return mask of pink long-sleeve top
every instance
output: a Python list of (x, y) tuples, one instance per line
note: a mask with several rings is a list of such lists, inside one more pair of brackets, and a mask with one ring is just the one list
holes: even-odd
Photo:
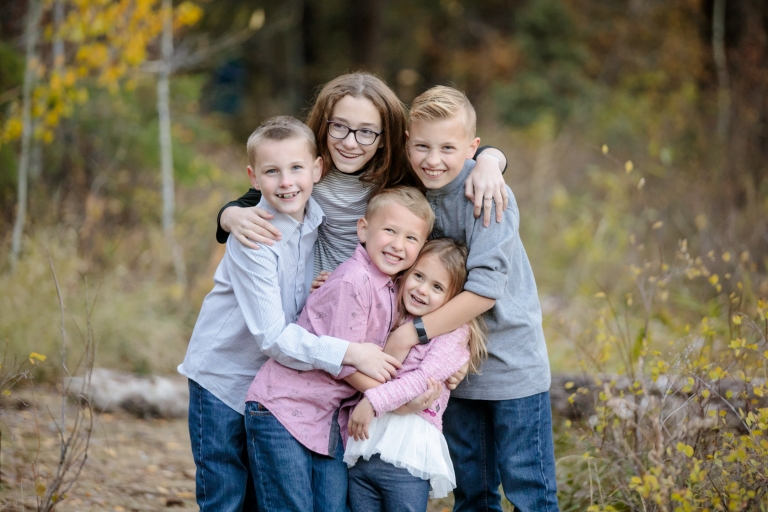
[(427, 379), (431, 377), (440, 382), (441, 390), (439, 397), (430, 408), (416, 413), (442, 431), (442, 417), (448, 402), (450, 394), (444, 382), (464, 365), (471, 358), (468, 347), (469, 327), (465, 325), (454, 331), (434, 338), (429, 343), (412, 347), (395, 379), (364, 392), (377, 416), (396, 409), (427, 391)]
[[(337, 268), (323, 285), (309, 296), (297, 324), (317, 336), (328, 335), (355, 343), (372, 342), (383, 348), (394, 319), (396, 308), (395, 286), (391, 279), (374, 265), (364, 248), (359, 244), (352, 257)], [(261, 368), (249, 388), (246, 401), (258, 402), (269, 410), (292, 435), (309, 450), (326, 456), (334, 452), (338, 438), (336, 426), (346, 433), (346, 417), (335, 417), (342, 401), (355, 395), (357, 390), (341, 379), (357, 371), (352, 367), (344, 366), (338, 376), (334, 377), (322, 370), (298, 371), (283, 366), (270, 358)]]

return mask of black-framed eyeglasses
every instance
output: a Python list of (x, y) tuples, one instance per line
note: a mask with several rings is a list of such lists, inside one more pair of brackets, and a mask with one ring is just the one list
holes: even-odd
[(344, 124), (333, 121), (327, 120), (328, 126), (328, 134), (335, 139), (344, 140), (351, 132), (359, 145), (372, 145), (383, 132), (376, 132), (368, 128), (352, 129)]

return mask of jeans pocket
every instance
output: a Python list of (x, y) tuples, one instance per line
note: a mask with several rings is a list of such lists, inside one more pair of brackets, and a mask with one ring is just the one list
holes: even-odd
[(263, 404), (256, 402), (247, 402), (246, 407), (246, 413), (251, 417), (261, 417), (272, 416), (272, 412), (267, 409)]

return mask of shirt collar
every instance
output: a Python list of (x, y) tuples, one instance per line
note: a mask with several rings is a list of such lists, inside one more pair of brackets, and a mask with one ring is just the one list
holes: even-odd
[(325, 216), (320, 206), (311, 196), (306, 204), (304, 222), (300, 223), (289, 215), (276, 210), (263, 196), (257, 206), (262, 209), (272, 214), (273, 218), (269, 222), (284, 235), (280, 241), (275, 242), (276, 245), (281, 245), (289, 240), (296, 230), (302, 229), (313, 230), (325, 221)]
[(352, 258), (364, 264), (368, 268), (372, 278), (375, 289), (380, 289), (393, 283), (390, 277), (379, 269), (373, 262), (364, 247), (359, 242), (352, 256)]
[(426, 195), (429, 197), (443, 196), (455, 191), (455, 190), (463, 185), (476, 163), (475, 160), (467, 159), (460, 173), (450, 182), (444, 186), (438, 189), (427, 189)]

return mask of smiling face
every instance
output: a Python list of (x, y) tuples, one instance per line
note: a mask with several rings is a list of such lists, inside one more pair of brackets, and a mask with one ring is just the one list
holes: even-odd
[(423, 120), (412, 120), (407, 135), (408, 139), (407, 146), (409, 160), (413, 170), (427, 189), (440, 189), (455, 179), (461, 171), (466, 159), (472, 159), (481, 139), (469, 137), (464, 122), (460, 116), (456, 115), (449, 118), (429, 121)]
[(423, 316), (441, 307), (449, 298), (449, 293), (451, 286), (451, 277), (437, 254), (431, 253), (421, 257), (413, 268), (409, 270), (406, 279), (402, 286), (402, 301), (407, 312), (414, 316)]
[(358, 220), (358, 236), (361, 242), (365, 244), (366, 251), (376, 267), (391, 277), (408, 268), (414, 263), (429, 234), (429, 228), (427, 222), (399, 203), (392, 201), (379, 209), (370, 219), (362, 218)]
[[(377, 133), (382, 131), (382, 118), (375, 105), (368, 98), (347, 95), (337, 101), (333, 107), (329, 120), (355, 130), (368, 129)], [(349, 133), (345, 139), (337, 139), (331, 136), (329, 131), (327, 138), (327, 143), (333, 163), (339, 171), (349, 174), (360, 170), (373, 158), (377, 151), (383, 144), (381, 136), (377, 137), (373, 144), (367, 145), (362, 145), (357, 142), (353, 133)]]
[(278, 211), (287, 214), (299, 222), (303, 222), (305, 206), (312, 192), (313, 186), (320, 178), (322, 167), (322, 157), (315, 158), (309, 148), (306, 140), (300, 137), (291, 137), (283, 140), (266, 139), (259, 142), (253, 166), (248, 166), (248, 174), (254, 188), (261, 191), (265, 200)]

